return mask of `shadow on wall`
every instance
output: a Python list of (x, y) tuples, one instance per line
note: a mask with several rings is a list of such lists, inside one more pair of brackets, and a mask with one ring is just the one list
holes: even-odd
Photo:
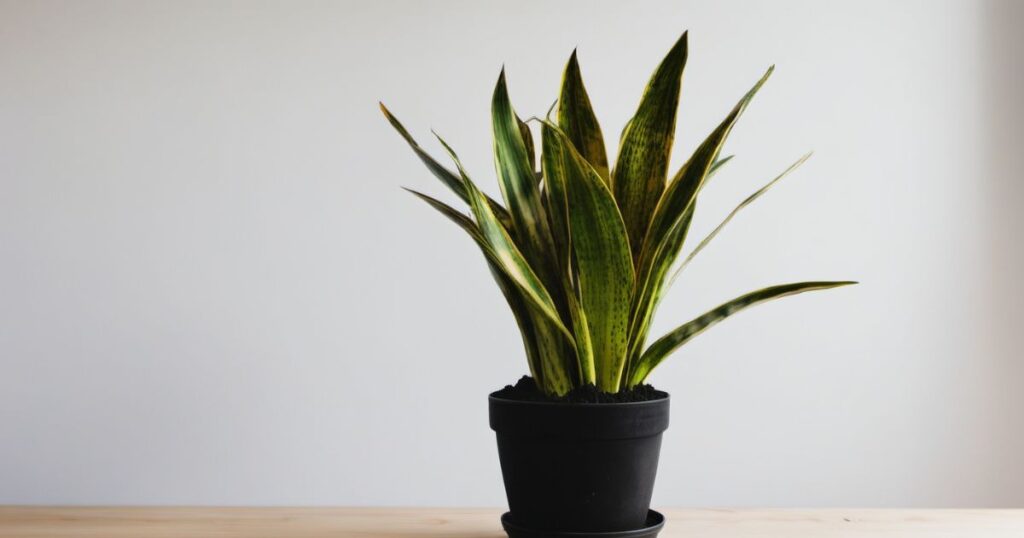
[[(986, 96), (989, 131), (987, 143), (988, 163), (979, 163), (979, 169), (987, 172), (990, 201), (991, 227), (990, 240), (991, 256), (990, 301), (995, 313), (993, 319), (998, 320), (992, 328), (993, 352), (997, 354), (1003, 374), (1002, 386), (994, 387), (992, 408), (1003, 415), (1001, 423), (1008, 426), (1001, 432), (997, 446), (1003, 447), (1006, 462), (1018, 461), (1018, 467), (1003, 472), (999, 495), (1018, 506), (1024, 506), (1024, 464), (1019, 457), (1024, 451), (1024, 426), (1009, 427), (1024, 424), (1024, 359), (1021, 352), (1024, 323), (1024, 194), (1024, 47), (1024, 34), (1019, 30), (1024, 22), (1024, 2), (1017, 0), (990, 0), (986, 17), (988, 44), (987, 55), (989, 84)], [(951, 66), (951, 75), (955, 76), (955, 66)]]

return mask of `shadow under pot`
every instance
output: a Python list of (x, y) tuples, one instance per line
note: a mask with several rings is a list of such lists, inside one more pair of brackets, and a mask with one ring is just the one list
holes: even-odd
[(489, 397), (489, 424), (496, 433), (500, 463), (510, 511), (501, 520), (511, 538), (571, 536), (646, 537), (655, 536), (663, 524), (663, 517), (650, 509), (663, 432), (667, 429), (669, 418), (669, 394), (658, 391), (659, 398), (647, 401), (620, 403), (574, 403), (522, 401), (500, 397), (494, 392)]

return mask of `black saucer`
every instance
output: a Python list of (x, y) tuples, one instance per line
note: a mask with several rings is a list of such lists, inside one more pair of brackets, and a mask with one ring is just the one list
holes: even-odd
[(591, 532), (545, 531), (526, 528), (511, 522), (509, 511), (504, 513), (501, 518), (502, 526), (510, 538), (655, 538), (664, 526), (665, 518), (660, 512), (649, 510), (644, 528), (624, 531), (604, 532)]

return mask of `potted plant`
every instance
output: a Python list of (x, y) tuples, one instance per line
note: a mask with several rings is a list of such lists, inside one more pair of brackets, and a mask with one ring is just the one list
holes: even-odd
[[(431, 172), (471, 208), (468, 215), (426, 194), (410, 191), (463, 229), (479, 247), (516, 320), (523, 339), (530, 377), (489, 395), (490, 424), (497, 434), (499, 455), (510, 511), (501, 519), (509, 536), (655, 536), (663, 523), (661, 515), (649, 509), (662, 435), (668, 424), (669, 395), (644, 384), (651, 371), (688, 340), (727, 317), (753, 305), (784, 296), (853, 284), (847, 281), (814, 281), (777, 285), (748, 293), (725, 303), (647, 344), (652, 316), (676, 275), (742, 209), (806, 159), (807, 155), (745, 200), (677, 265), (701, 188), (730, 157), (720, 155), (724, 142), (741, 114), (772, 71), (771, 67), (674, 174), (667, 175), (682, 75), (687, 56), (687, 33), (683, 34), (655, 71), (642, 96), (637, 112), (622, 131), (618, 155), (612, 166), (573, 51), (565, 70), (555, 115), (523, 121), (511, 107), (503, 69), (493, 94), (492, 111), (495, 163), (504, 205), (482, 193), (463, 167), (454, 151), (438, 137), (456, 167), (454, 171), (432, 158), (382, 104), (384, 114)], [(531, 127), (539, 127), (540, 143), (535, 143)]]

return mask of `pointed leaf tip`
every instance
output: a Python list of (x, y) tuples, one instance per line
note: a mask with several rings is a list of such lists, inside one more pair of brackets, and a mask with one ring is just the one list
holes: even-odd
[(624, 128), (619, 145), (619, 152), (610, 182), (626, 224), (635, 261), (639, 261), (640, 250), (644, 242), (651, 218), (665, 189), (666, 174), (674, 138), (682, 77), (688, 54), (685, 32), (659, 64), (647, 85), (636, 112)]
[(673, 49), (677, 49), (681, 47), (685, 47), (688, 43), (688, 29), (682, 33), (673, 47)]

